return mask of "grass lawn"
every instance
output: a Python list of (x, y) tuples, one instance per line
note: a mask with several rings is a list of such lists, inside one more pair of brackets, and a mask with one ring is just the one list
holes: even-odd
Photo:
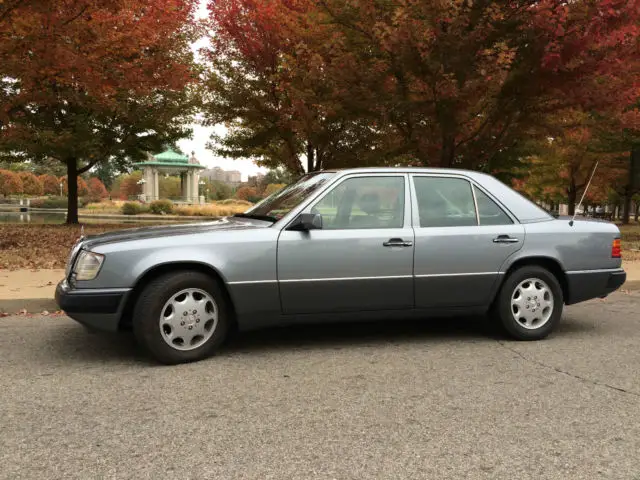
[[(70, 249), (79, 237), (81, 230), (80, 226), (37, 224), (26, 225), (10, 224), (0, 224), (0, 270), (6, 269), (11, 270), (26, 268), (36, 269), (59, 268), (64, 268)], [(152, 225), (116, 224), (106, 224), (96, 225), (86, 224), (84, 230), (86, 235), (101, 233), (108, 231)]]

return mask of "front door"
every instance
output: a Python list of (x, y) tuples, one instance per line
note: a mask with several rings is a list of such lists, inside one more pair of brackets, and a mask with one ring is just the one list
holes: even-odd
[(282, 230), (278, 242), (278, 277), (282, 308), (285, 314), (331, 313), (335, 312), (392, 310), (413, 308), (413, 268), (414, 234), (411, 226), (408, 176), (404, 174), (372, 174), (347, 176), (305, 211), (305, 213), (321, 213), (324, 228), (305, 232)]
[(416, 308), (474, 307), (487, 305), (495, 285), (501, 274), (500, 269), (507, 258), (521, 248), (524, 242), (524, 227), (518, 223), (491, 197), (464, 177), (457, 176), (412, 175), (412, 185), (414, 189), (415, 263), (414, 267)]

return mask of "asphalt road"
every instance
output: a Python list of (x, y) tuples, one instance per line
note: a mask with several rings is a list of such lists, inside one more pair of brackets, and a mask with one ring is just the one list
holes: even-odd
[(241, 335), (218, 356), (199, 363), (174, 367), (161, 367), (149, 362), (135, 347), (132, 337), (91, 335), (66, 317), (0, 318), (0, 478), (5, 479), (237, 479), (415, 479), (473, 478), (510, 479), (640, 479), (640, 295), (619, 293), (608, 299), (568, 308), (558, 331), (546, 341), (530, 343), (507, 342), (473, 319), (346, 325), (278, 329)]

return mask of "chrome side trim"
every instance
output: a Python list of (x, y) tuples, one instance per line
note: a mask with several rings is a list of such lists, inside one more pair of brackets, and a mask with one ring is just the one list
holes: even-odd
[[(500, 275), (504, 275), (504, 272), (472, 272), (468, 273), (434, 274), (412, 275), (386, 276), (350, 277), (311, 278), (297, 279), (288, 279), (280, 280), (280, 283), (313, 282), (334, 281), (378, 280), (388, 280), (392, 279), (444, 277), (473, 276)], [(261, 284), (278, 283), (278, 280), (257, 280), (253, 281), (240, 281), (228, 282), (229, 285), (254, 284)]]
[(276, 283), (279, 281), (275, 280), (255, 280), (253, 281), (242, 281), (228, 282), (229, 285), (252, 284), (263, 284)]
[(133, 288), (99, 288), (95, 289), (91, 288), (80, 288), (76, 287), (69, 290), (69, 293), (75, 295), (92, 295), (107, 294), (122, 293), (126, 293), (130, 292)]
[(470, 276), (475, 276), (498, 275), (503, 275), (505, 272), (471, 272), (469, 273), (463, 273), (431, 274), (415, 275), (415, 278), (420, 278), (441, 277), (447, 277)]
[(586, 270), (570, 271), (566, 271), (565, 273), (570, 275), (577, 274), (581, 274), (602, 273), (613, 273), (624, 272), (624, 268), (614, 268), (612, 269), (600, 269)]
[(399, 276), (390, 276), (356, 277), (347, 277), (325, 278), (296, 279), (292, 279), (280, 280), (281, 283), (306, 282), (327, 281), (342, 281), (365, 280), (381, 280), (394, 279), (413, 278), (413, 275), (401, 275)]

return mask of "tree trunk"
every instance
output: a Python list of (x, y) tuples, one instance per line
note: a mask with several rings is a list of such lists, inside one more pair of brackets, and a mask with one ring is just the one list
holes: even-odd
[(68, 203), (67, 212), (67, 217), (66, 224), (78, 224), (78, 195), (77, 180), (78, 174), (77, 161), (74, 157), (66, 160), (67, 168)]
[(455, 137), (448, 135), (443, 135), (443, 143), (441, 153), (441, 167), (451, 168), (454, 166), (455, 150)]
[(628, 189), (624, 189), (626, 190), (625, 194), (623, 198), (622, 223), (626, 225), (630, 222), (629, 221), (630, 216), (632, 196)]
[(637, 203), (636, 201), (635, 208), (635, 222), (638, 222), (638, 218), (640, 213), (640, 203)]
[(567, 193), (568, 195), (568, 200), (567, 204), (568, 206), (568, 215), (572, 217), (575, 213), (575, 212), (577, 193), (575, 188), (569, 188)]
[(306, 151), (307, 159), (307, 172), (311, 172), (315, 171), (315, 150), (311, 142), (307, 142), (307, 153)]

